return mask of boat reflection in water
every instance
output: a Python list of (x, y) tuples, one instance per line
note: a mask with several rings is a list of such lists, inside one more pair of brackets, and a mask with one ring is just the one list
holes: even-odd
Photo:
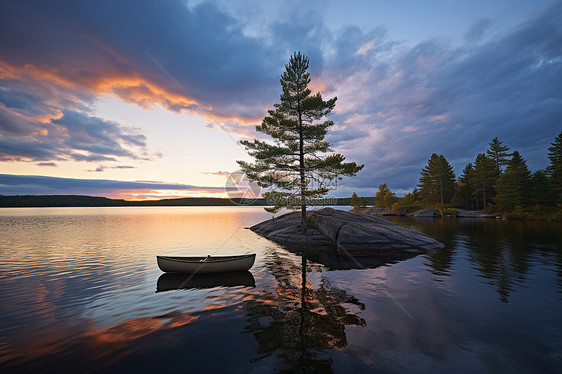
[(179, 289), (204, 289), (218, 287), (234, 287), (238, 286), (247, 287), (255, 287), (255, 280), (252, 274), (248, 271), (243, 271), (237, 272), (211, 274), (196, 274), (174, 273), (164, 273), (158, 278), (157, 285), (157, 292), (161, 292)]

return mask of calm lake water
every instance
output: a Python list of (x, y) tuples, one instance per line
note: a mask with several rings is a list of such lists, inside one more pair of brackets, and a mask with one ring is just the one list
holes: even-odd
[[(371, 260), (357, 258), (359, 264), (342, 257), (309, 254), (305, 259), (243, 228), (270, 217), (261, 207), (114, 207), (110, 208), (78, 208), (0, 209), (0, 370), (5, 373), (34, 371), (49, 372), (195, 372), (240, 373), (287, 372), (450, 372), (463, 373), (486, 372), (559, 372), (562, 365), (562, 223), (466, 219), (396, 218), (397, 223), (425, 233), (445, 243), (446, 247), (433, 254), (421, 255), (402, 262), (375, 267)], [(224, 255), (257, 252), (256, 263), (250, 272), (219, 276), (195, 277), (163, 275), (157, 267), (155, 255)]]

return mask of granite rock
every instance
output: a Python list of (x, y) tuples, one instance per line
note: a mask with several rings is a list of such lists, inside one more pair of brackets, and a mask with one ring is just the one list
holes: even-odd
[(441, 215), (434, 209), (423, 209), (414, 213), (413, 217), (441, 217)]
[(303, 236), (300, 227), (300, 212), (294, 212), (263, 222), (251, 227), (253, 231), (267, 238), (289, 247), (296, 247), (312, 249), (325, 248), (335, 249), (355, 255), (371, 255), (375, 254), (387, 257), (399, 256), (408, 253), (421, 253), (443, 247), (443, 244), (419, 232), (407, 229), (389, 221), (369, 214), (358, 214), (327, 208), (321, 210), (309, 212), (307, 216), (307, 233)]

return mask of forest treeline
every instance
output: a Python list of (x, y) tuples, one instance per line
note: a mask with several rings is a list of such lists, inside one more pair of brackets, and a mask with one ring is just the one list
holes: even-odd
[[(238, 205), (237, 202), (229, 199), (213, 198), (201, 198), (197, 197), (189, 198), (182, 198), (155, 200), (131, 201), (120, 199), (114, 199), (102, 197), (79, 195), (16, 195), (4, 196), (0, 195), (0, 207), (100, 207), (123, 206), (227, 206)], [(255, 201), (253, 205), (265, 205), (265, 201)]]
[[(386, 207), (390, 209), (453, 208), (473, 210), (485, 210), (489, 212), (513, 213), (521, 215), (559, 212), (562, 208), (562, 131), (553, 141), (547, 151), (548, 158), (550, 162), (545, 170), (530, 171), (524, 158), (517, 150), (512, 151), (496, 137), (489, 143), (489, 147), (485, 152), (477, 154), (475, 160), (465, 166), (460, 176), (456, 176), (452, 167), (443, 155), (433, 153), (421, 171), (417, 187), (399, 199), (386, 184), (381, 184), (375, 195), (376, 206)], [(351, 206), (364, 206), (363, 201), (354, 193)]]
[[(268, 206), (266, 200), (262, 198), (251, 201), (243, 201), (239, 199), (215, 198), (194, 197), (190, 198), (179, 198), (156, 200), (130, 201), (121, 199), (113, 199), (104, 197), (100, 197), (79, 195), (12, 195), (6, 196), (0, 195), (0, 207), (101, 207), (124, 206), (237, 206), (241, 205), (256, 206)], [(338, 198), (330, 201), (336, 205), (350, 206), (351, 198)], [(366, 199), (366, 203), (371, 205), (375, 204), (374, 196)]]

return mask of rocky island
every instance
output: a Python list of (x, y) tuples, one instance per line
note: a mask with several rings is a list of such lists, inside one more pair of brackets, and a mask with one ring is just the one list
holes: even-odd
[(409, 230), (387, 220), (372, 215), (358, 214), (327, 208), (307, 213), (307, 231), (305, 236), (301, 231), (301, 212), (293, 212), (265, 221), (251, 227), (251, 230), (271, 240), (293, 249), (306, 250), (334, 250), (338, 252), (345, 252), (355, 256), (370, 256), (377, 255), (390, 259), (394, 257), (401, 257), (405, 254), (417, 254), (426, 252), (445, 246), (434, 239), (416, 231)]

